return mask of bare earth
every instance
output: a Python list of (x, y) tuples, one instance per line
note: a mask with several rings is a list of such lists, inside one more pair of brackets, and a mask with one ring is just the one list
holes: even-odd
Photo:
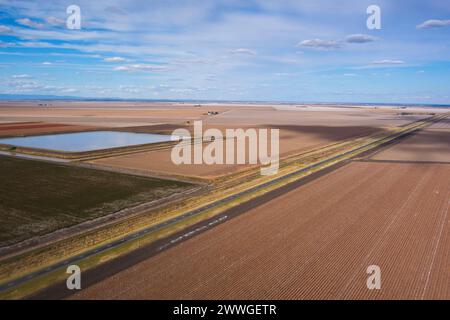
[[(175, 165), (171, 160), (171, 149), (156, 150), (98, 159), (91, 161), (92, 163), (120, 168), (168, 174), (173, 174), (211, 179), (227, 175), (249, 167), (251, 165), (229, 165), (185, 164)], [(280, 129), (280, 158), (314, 149), (350, 138), (369, 134), (381, 131), (381, 129), (371, 127), (357, 126), (339, 127), (317, 126), (278, 126)], [(204, 126), (204, 130), (208, 128), (216, 128), (225, 132), (225, 128), (238, 128), (234, 125), (213, 124)], [(253, 128), (268, 128), (263, 126), (253, 126)], [(242, 129), (247, 129), (251, 127), (246, 126)]]
[[(43, 122), (84, 125), (107, 127), (125, 127), (167, 123), (180, 125), (192, 120), (198, 120), (202, 119), (209, 123), (219, 124), (260, 125), (274, 124), (279, 125), (328, 126), (366, 126), (375, 127), (401, 125), (425, 117), (427, 113), (434, 113), (445, 112), (445, 109), (430, 108), (411, 109), (420, 114), (408, 115), (399, 115), (403, 110), (396, 108), (347, 107), (339, 106), (306, 106), (301, 107), (293, 106), (234, 104), (207, 104), (197, 105), (190, 103), (110, 102), (92, 102), (54, 101), (45, 106), (37, 102), (14, 102), (0, 101), (0, 123), (21, 122)], [(211, 117), (206, 116), (207, 111), (218, 111), (219, 115)]]
[[(101, 102), (68, 102), (58, 101), (46, 106), (40, 105), (36, 102), (0, 102), (0, 126), (6, 126), (4, 130), (0, 130), (0, 135), (24, 135), (58, 132), (107, 128), (111, 129), (118, 128), (129, 131), (140, 131), (170, 134), (175, 128), (192, 128), (193, 121), (202, 119), (204, 128), (216, 128), (221, 130), (237, 128), (265, 128), (280, 129), (280, 158), (318, 148), (352, 138), (386, 130), (389, 127), (403, 125), (428, 117), (431, 111), (425, 108), (417, 110), (417, 114), (402, 115), (398, 108), (347, 107), (343, 106), (309, 106), (225, 104), (203, 104), (201, 106), (185, 103)], [(122, 169), (128, 169), (163, 175), (178, 175), (208, 179), (222, 177), (248, 167), (243, 165), (173, 165), (170, 155), (171, 149), (137, 153), (95, 160), (95, 164)], [(218, 115), (208, 116), (207, 111), (218, 111)], [(28, 128), (21, 128), (24, 122), (28, 122)], [(437, 113), (440, 109), (432, 110)], [(12, 122), (19, 122), (16, 126)]]
[[(434, 129), (432, 125), (429, 129), (426, 129), (408, 138), (404, 141), (375, 155), (372, 159), (379, 160), (410, 161), (429, 162), (445, 162), (450, 164), (450, 129)], [(442, 122), (438, 122), (435, 126), (440, 126)]]
[[(72, 297), (78, 299), (268, 299), (420, 299), (425, 298), (450, 299), (450, 236), (449, 230), (450, 166), (438, 164), (415, 164), (354, 162), (182, 243), (97, 284), (82, 290)], [(366, 267), (376, 264), (382, 268), (382, 290), (368, 290), (366, 286)]]
[(50, 133), (81, 131), (92, 130), (96, 128), (89, 126), (74, 125), (53, 123), (31, 122), (21, 122), (19, 123), (0, 123), (0, 136), (15, 136), (30, 135)]
[[(450, 184), (450, 164), (450, 148), (449, 123), (447, 119), (375, 155), (371, 161), (353, 162), (175, 246), (75, 294), (72, 298), (105, 299), (109, 298), (164, 299), (427, 299), (450, 299), (450, 218), (449, 214)], [(217, 104), (124, 102), (56, 102), (0, 102), (0, 135), (33, 135), (45, 133), (115, 128), (128, 131), (168, 133), (177, 128), (190, 128), (194, 120), (202, 120), (205, 128), (280, 128), (281, 158), (356, 137), (384, 131), (429, 117), (433, 113), (448, 112), (448, 109), (344, 106)], [(170, 159), (170, 148), (111, 157), (94, 160), (95, 164), (150, 172), (212, 178), (223, 176), (241, 169), (243, 165), (174, 165)], [(371, 265), (380, 265), (382, 273), (382, 290), (368, 290), (366, 268)], [(208, 116), (207, 111), (218, 111), (218, 115)]]
[[(399, 111), (394, 109), (351, 108), (311, 106), (307, 108), (297, 108), (285, 106), (242, 106), (231, 105), (227, 106), (206, 106), (193, 109), (205, 111), (212, 110), (219, 110), (219, 115), (209, 117), (204, 115), (194, 120), (202, 120), (205, 128), (217, 128), (221, 130), (228, 128), (267, 128), (280, 129), (280, 158), (303, 152), (347, 139), (370, 134), (384, 130), (388, 127), (403, 125), (428, 117), (427, 110), (421, 110), (425, 114), (409, 115), (399, 115)], [(201, 178), (212, 179), (225, 176), (250, 166), (236, 165), (173, 165), (170, 156), (170, 150), (158, 150), (95, 160), (94, 163), (112, 167), (136, 170), (153, 173), (172, 174)], [(185, 121), (179, 125), (190, 127), (193, 123), (192, 119), (187, 125)], [(181, 115), (184, 109), (179, 109)], [(154, 130), (161, 127), (156, 125)], [(186, 110), (190, 108), (186, 106)]]

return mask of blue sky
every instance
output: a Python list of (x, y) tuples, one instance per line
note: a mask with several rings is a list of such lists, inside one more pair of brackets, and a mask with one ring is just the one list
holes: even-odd
[[(450, 104), (450, 2), (439, 0), (341, 0), (161, 0), (141, 1), (93, 0), (48, 1), (0, 0), (0, 94), (36, 94), (107, 98), (301, 101), (336, 102), (429, 103)], [(73, 3), (81, 8), (81, 30), (71, 30), (66, 27), (66, 8)], [(381, 30), (369, 30), (366, 25), (367, 16), (366, 9), (371, 3), (381, 7)]]

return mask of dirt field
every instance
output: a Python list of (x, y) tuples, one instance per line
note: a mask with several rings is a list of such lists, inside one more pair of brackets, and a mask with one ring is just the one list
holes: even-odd
[[(111, 102), (95, 103), (55, 102), (50, 106), (45, 107), (29, 103), (6, 103), (4, 102), (0, 104), (0, 122), (34, 122), (38, 121), (42, 122), (107, 127), (126, 127), (149, 124), (174, 123), (183, 123), (188, 120), (200, 119), (207, 110), (202, 108), (192, 106), (186, 106), (176, 107), (168, 105), (150, 104), (145, 105), (129, 103), (121, 104)], [(222, 107), (220, 110), (225, 111), (229, 109)]]
[(187, 189), (191, 186), (185, 183), (158, 179), (146, 178), (116, 173), (48, 163), (0, 156), (0, 246), (8, 245), (26, 239), (112, 213), (128, 207), (162, 198)]
[(450, 116), (446, 116), (448, 117), (436, 123), (429, 127), (431, 129), (445, 129), (450, 130)]
[[(250, 167), (250, 165), (208, 165), (204, 164), (196, 165), (175, 165), (171, 160), (171, 149), (158, 150), (104, 158), (91, 161), (92, 163), (120, 168), (132, 169), (147, 172), (152, 172), (204, 178), (208, 179), (217, 178)], [(305, 126), (279, 126), (280, 132), (280, 158), (314, 149), (350, 138), (370, 134), (381, 131), (381, 129), (370, 127), (349, 126), (345, 127)], [(224, 132), (226, 128), (238, 128), (233, 125), (211, 125), (204, 125), (204, 130), (211, 128), (216, 128)], [(249, 129), (246, 125), (243, 129)], [(268, 128), (262, 126), (258, 128)]]
[[(427, 117), (430, 110), (424, 109), (413, 115), (399, 115), (399, 108), (383, 108), (332, 106), (257, 105), (243, 104), (239, 105), (215, 104), (169, 103), (119, 102), (73, 102), (56, 101), (52, 102), (0, 102), (0, 124), (0, 135), (24, 135), (106, 128), (119, 128), (130, 131), (141, 131), (170, 134), (175, 128), (191, 127), (194, 120), (202, 120), (205, 128), (217, 128), (223, 130), (230, 128), (271, 128), (280, 129), (280, 158), (303, 152), (347, 139), (384, 130), (388, 127), (402, 125)], [(220, 177), (240, 170), (246, 167), (241, 165), (187, 165), (175, 166), (170, 159), (170, 150), (159, 150), (96, 160), (95, 163), (120, 168), (138, 170), (160, 174), (171, 174), (210, 179)], [(218, 115), (208, 116), (207, 111), (218, 111)], [(11, 121), (19, 122), (15, 126)], [(27, 121), (32, 123), (22, 124)]]
[[(72, 298), (97, 299), (283, 299), (450, 299), (450, 235), (449, 231), (450, 166), (445, 164), (412, 164), (369, 162), (354, 162), (192, 238), (128, 269), (77, 293)], [(382, 290), (368, 290), (366, 268), (371, 265), (381, 266)]]
[(403, 115), (399, 115), (399, 111), (394, 109), (388, 109), (384, 110), (368, 108), (363, 109), (351, 108), (325, 108), (321, 107), (301, 108), (263, 108), (259, 110), (251, 109), (242, 109), (234, 108), (228, 111), (207, 119), (208, 124), (214, 124), (255, 125), (302, 126), (314, 126), (339, 127), (354, 126), (375, 127), (400, 126), (427, 117), (427, 114)]
[[(376, 107), (305, 105), (198, 104), (188, 103), (113, 102), (91, 101), (82, 102), (48, 101), (46, 102), (0, 102), (0, 131), (0, 136), (15, 135), (26, 135), (59, 132), (65, 132), (103, 128), (116, 128), (128, 131), (140, 131), (169, 134), (176, 128), (191, 127), (194, 120), (202, 120), (205, 128), (217, 128), (223, 130), (227, 128), (271, 128), (280, 129), (280, 158), (314, 149), (343, 140), (384, 130), (389, 127), (404, 125), (428, 117), (431, 112), (444, 112), (440, 109), (420, 108), (400, 109), (396, 107)], [(136, 170), (159, 174), (179, 175), (198, 178), (211, 179), (225, 176), (250, 166), (236, 165), (173, 165), (170, 159), (170, 150), (158, 150), (95, 160), (95, 163), (111, 167)], [(208, 116), (207, 111), (218, 111), (218, 115)], [(17, 124), (10, 123), (16, 120)]]
[(0, 137), (7, 136), (15, 136), (32, 135), (50, 133), (66, 132), (83, 131), (92, 130), (96, 127), (62, 124), (54, 123), (32, 122), (21, 122), (17, 123), (0, 123)]
[[(290, 106), (286, 105), (216, 104), (171, 103), (117, 102), (75, 102), (55, 101), (53, 102), (0, 102), (0, 123), (17, 122), (42, 122), (109, 127), (127, 127), (154, 124), (176, 124), (181, 125), (189, 121), (201, 119), (208, 123), (217, 124), (261, 125), (344, 126), (378, 127), (402, 125), (425, 117), (432, 112), (438, 113), (446, 110), (435, 108), (431, 110), (429, 108), (413, 109), (416, 114), (406, 115), (399, 115), (404, 111), (397, 108), (350, 107), (340, 106)], [(218, 111), (220, 115), (212, 116), (206, 116), (207, 111)]]
[[(377, 160), (404, 161), (433, 162), (443, 162), (450, 163), (450, 129), (434, 129), (433, 127), (423, 130), (401, 142), (373, 156), (372, 159)], [(440, 122), (435, 125), (440, 126)]]
[[(416, 110), (417, 114), (400, 115), (401, 111), (397, 108), (384, 108), (332, 106), (258, 105), (243, 104), (239, 105), (216, 104), (160, 103), (126, 102), (61, 102), (52, 102), (48, 105), (36, 102), (0, 103), (0, 120), (6, 128), (11, 126), (10, 121), (42, 121), (42, 127), (5, 130), (0, 130), (0, 135), (33, 134), (69, 131), (88, 128), (121, 128), (121, 130), (140, 131), (169, 134), (176, 128), (191, 127), (194, 120), (202, 120), (205, 128), (217, 128), (221, 130), (229, 128), (271, 128), (280, 129), (280, 158), (314, 149), (343, 140), (384, 130), (388, 127), (404, 125), (428, 117), (431, 111), (425, 108)], [(198, 178), (211, 179), (221, 177), (248, 167), (243, 165), (174, 165), (170, 159), (170, 150), (159, 150), (94, 160), (96, 164), (159, 174), (180, 175)], [(210, 116), (206, 115), (208, 111), (219, 111), (218, 115)], [(68, 125), (65, 127), (52, 127), (55, 125)]]

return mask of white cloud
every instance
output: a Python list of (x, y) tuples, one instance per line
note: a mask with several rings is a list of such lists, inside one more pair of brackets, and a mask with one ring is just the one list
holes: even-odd
[(371, 63), (374, 65), (397, 65), (404, 64), (405, 62), (401, 60), (388, 59), (384, 59), (382, 60), (378, 60)]
[(20, 79), (14, 79), (5, 83), (7, 87), (13, 88), (17, 91), (28, 91), (32, 90), (43, 89), (43, 86), (34, 80), (24, 79), (18, 78)]
[(126, 85), (120, 85), (119, 88), (119, 90), (125, 93), (134, 94), (145, 92), (150, 90), (150, 88), (146, 88), (142, 86), (134, 86), (130, 85), (124, 86)]
[(77, 92), (80, 90), (73, 88), (61, 88), (58, 90), (62, 93), (72, 93)]
[(297, 44), (298, 47), (306, 47), (324, 49), (336, 49), (341, 47), (341, 45), (338, 41), (332, 40), (325, 40), (319, 39), (315, 38), (317, 39), (304, 40)]
[(349, 43), (364, 43), (376, 41), (378, 40), (378, 38), (370, 35), (362, 34), (351, 34), (353, 35), (348, 35), (345, 39), (346, 42)]
[(50, 65), (53, 63), (46, 61), (41, 63), (43, 64), (41, 65)]
[(14, 20), (19, 24), (33, 28), (42, 28), (44, 25), (40, 23), (33, 21), (28, 18), (21, 18), (21, 19)]
[(9, 43), (0, 41), (0, 48), (7, 47), (12, 47), (16, 45), (13, 43), (7, 42)]
[(8, 27), (3, 25), (0, 25), (0, 34), (5, 33), (10, 33), (12, 31), (11, 28)]
[(62, 19), (60, 19), (52, 16), (45, 19), (45, 20), (48, 24), (56, 26), (60, 25), (64, 25), (65, 23), (66, 22)]
[(343, 39), (335, 40), (325, 40), (317, 38), (313, 39), (304, 40), (297, 44), (297, 47), (306, 47), (320, 49), (338, 49), (342, 47), (345, 43), (356, 44), (360, 44), (372, 42), (379, 40), (378, 38), (370, 35), (364, 34), (350, 34)]
[(104, 61), (109, 62), (122, 62), (126, 61), (126, 59), (121, 57), (107, 57), (109, 58), (105, 58)]
[(116, 71), (150, 71), (148, 70), (154, 71), (161, 70), (165, 69), (165, 67), (160, 65), (140, 64), (131, 64), (127, 65), (119, 66), (113, 69)]
[(228, 53), (235, 54), (252, 55), (256, 55), (256, 52), (250, 49), (244, 48), (240, 48), (236, 49), (232, 49), (228, 50)]
[(441, 28), (443, 27), (450, 26), (450, 20), (446, 20), (430, 19), (416, 26), (418, 27), (415, 28), (420, 29)]
[(27, 74), (20, 74), (18, 75), (13, 75), (12, 78), (17, 79), (24, 79), (31, 78), (33, 77)]
[(297, 73), (283, 72), (279, 72), (275, 73), (276, 76), (287, 77), (291, 76), (295, 76), (299, 75)]

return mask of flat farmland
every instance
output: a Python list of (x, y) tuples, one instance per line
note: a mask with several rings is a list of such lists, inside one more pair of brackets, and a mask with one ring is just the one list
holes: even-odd
[[(217, 164), (212, 165), (202, 164), (187, 164), (175, 165), (171, 160), (171, 149), (162, 149), (103, 158), (90, 161), (91, 163), (125, 169), (139, 170), (139, 171), (181, 175), (199, 178), (212, 179), (221, 177), (252, 166), (246, 165)], [(280, 128), (280, 158), (304, 152), (348, 139), (366, 135), (382, 131), (378, 128), (359, 126), (335, 127), (321, 126), (242, 126), (244, 130), (251, 128)], [(220, 124), (208, 124), (204, 126), (204, 130), (211, 128), (216, 128), (220, 130), (224, 133), (226, 129), (241, 128), (231, 124), (226, 125)], [(246, 152), (248, 155), (248, 142)], [(236, 153), (236, 142), (235, 144), (235, 155)], [(225, 153), (230, 151), (228, 148)]]
[(0, 136), (13, 136), (34, 135), (48, 133), (68, 132), (79, 131), (85, 131), (95, 129), (95, 127), (75, 125), (61, 124), (55, 123), (33, 122), (22, 122), (16, 123), (0, 123)]
[[(226, 129), (243, 128), (241, 129), (257, 128), (280, 129), (280, 158), (282, 159), (288, 156), (305, 152), (349, 139), (384, 131), (393, 126), (400, 126), (429, 117), (425, 109), (421, 113), (409, 115), (400, 115), (397, 109), (349, 108), (334, 106), (328, 107), (312, 106), (301, 108), (290, 106), (263, 106), (259, 107), (230, 105), (232, 106), (203, 106), (199, 109), (208, 110), (218, 110), (220, 114), (213, 116), (203, 116), (195, 120), (202, 120), (204, 129), (216, 128), (224, 132)], [(171, 149), (148, 151), (93, 160), (93, 163), (120, 169), (128, 169), (160, 174), (178, 175), (197, 178), (213, 179), (222, 177), (250, 167), (250, 165), (176, 165), (172, 163), (170, 155)], [(175, 129), (174, 123), (166, 126), (162, 125), (148, 126), (146, 130), (150, 132), (154, 130), (170, 134), (168, 128)], [(189, 124), (185, 122), (179, 126), (188, 129), (192, 127), (192, 120)], [(145, 130), (140, 128), (136, 130)]]
[[(184, 125), (186, 121), (203, 120), (208, 123), (228, 125), (232, 124), (242, 126), (269, 125), (334, 126), (346, 126), (377, 127), (401, 125), (427, 117), (431, 112), (437, 113), (446, 111), (438, 108), (426, 108), (412, 109), (411, 114), (401, 115), (401, 111), (397, 108), (352, 107), (340, 106), (318, 106), (310, 105), (302, 107), (282, 105), (224, 104), (161, 103), (153, 102), (94, 102), (54, 101), (50, 103), (26, 102), (0, 102), (0, 123), (17, 122), (43, 122), (106, 127), (127, 127), (147, 125), (168, 124)], [(207, 111), (216, 111), (220, 114), (213, 116), (207, 116)]]
[(132, 176), (123, 174), (29, 160), (0, 156), (0, 247), (6, 246), (32, 237), (46, 234), (50, 232), (119, 211), (125, 208), (163, 198), (188, 189), (192, 186), (187, 183), (157, 179)]
[(34, 108), (2, 107), (0, 110), (0, 119), (9, 122), (13, 121), (46, 122), (54, 122), (67, 124), (112, 127), (119, 127), (157, 123), (163, 123), (182, 122), (188, 119), (198, 119), (205, 111), (198, 108), (172, 109), (162, 108), (127, 108), (122, 110), (117, 108), (72, 108), (70, 107), (52, 108), (32, 107)]
[[(449, 231), (450, 166), (445, 164), (365, 162), (353, 162), (338, 169), (183, 242), (108, 278), (82, 290), (71, 297), (78, 299), (309, 299), (450, 299), (450, 235)], [(382, 290), (368, 290), (366, 268), (371, 265), (381, 266)]]
[[(373, 160), (404, 161), (431, 162), (443, 162), (450, 163), (450, 128), (436, 128), (431, 125), (431, 127), (421, 131), (409, 137), (403, 141), (377, 154), (372, 157)], [(435, 126), (441, 126), (439, 121)]]
[(426, 110), (413, 114), (401, 115), (401, 111), (394, 109), (355, 108), (335, 107), (330, 107), (326, 108), (319, 106), (312, 106), (308, 108), (282, 107), (275, 106), (272, 108), (262, 108), (258, 110), (242, 108), (233, 108), (216, 116), (205, 119), (209, 124), (218, 124), (251, 125), (260, 125), (269, 126), (273, 125), (284, 126), (317, 126), (344, 127), (348, 126), (375, 127), (401, 126), (430, 116)]
[(450, 130), (450, 117), (448, 117), (430, 126), (430, 129), (445, 129)]

